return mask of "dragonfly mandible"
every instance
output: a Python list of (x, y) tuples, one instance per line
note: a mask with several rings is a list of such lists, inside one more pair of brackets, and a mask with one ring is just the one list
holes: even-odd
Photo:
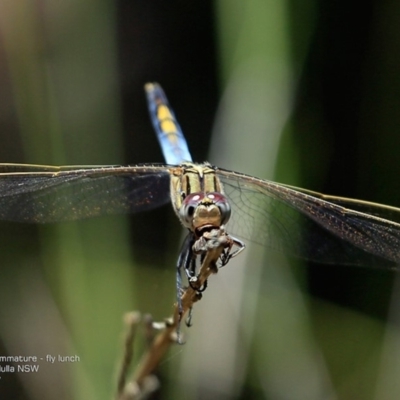
[(145, 164), (128, 166), (53, 166), (14, 164), (0, 164), (0, 219), (30, 223), (47, 223), (80, 219), (114, 213), (132, 213), (153, 209), (171, 201), (183, 225), (194, 234), (200, 236), (203, 224), (201, 209), (209, 207), (215, 210), (206, 217), (215, 218), (210, 224), (227, 224), (228, 232), (243, 239), (253, 241), (293, 256), (321, 263), (359, 265), (395, 269), (400, 262), (400, 209), (370, 202), (326, 195), (266, 180), (205, 164), (193, 164), (182, 132), (159, 84), (147, 84), (146, 89), (151, 117), (168, 164)]

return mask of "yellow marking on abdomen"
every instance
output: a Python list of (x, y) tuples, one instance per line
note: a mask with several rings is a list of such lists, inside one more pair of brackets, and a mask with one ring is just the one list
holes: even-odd
[(170, 142), (175, 143), (177, 142), (177, 134), (176, 136), (177, 131), (176, 126), (174, 122), (170, 120), (165, 120), (160, 122), (160, 125), (162, 132), (166, 134)]
[(174, 119), (169, 109), (166, 105), (160, 104), (157, 110), (157, 118), (160, 120), (169, 119), (173, 120)]

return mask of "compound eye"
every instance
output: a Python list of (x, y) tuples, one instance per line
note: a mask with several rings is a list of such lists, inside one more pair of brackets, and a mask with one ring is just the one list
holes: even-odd
[(179, 216), (184, 226), (190, 229), (193, 224), (193, 217), (196, 209), (201, 202), (204, 198), (204, 194), (195, 193), (197, 194), (191, 194), (185, 197), (182, 204), (181, 208), (179, 210)]
[(229, 201), (227, 197), (221, 193), (217, 192), (211, 192), (206, 195), (209, 199), (213, 201), (215, 205), (219, 208), (221, 215), (221, 224), (225, 224), (229, 221), (231, 214), (231, 209)]

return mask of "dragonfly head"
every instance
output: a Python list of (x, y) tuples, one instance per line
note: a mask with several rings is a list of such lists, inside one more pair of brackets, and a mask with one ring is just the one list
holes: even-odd
[(231, 214), (231, 209), (228, 199), (223, 194), (216, 192), (212, 192), (208, 193), (192, 193), (185, 198), (179, 211), (179, 216), (184, 226), (194, 232), (197, 237), (200, 237), (204, 231), (220, 227), (222, 225), (227, 223)]

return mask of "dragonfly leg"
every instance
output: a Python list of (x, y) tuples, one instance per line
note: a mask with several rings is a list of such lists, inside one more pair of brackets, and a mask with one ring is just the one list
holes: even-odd
[(215, 273), (220, 268), (224, 266), (229, 262), (231, 258), (235, 257), (242, 252), (246, 248), (245, 243), (238, 239), (228, 234), (227, 233), (224, 226), (222, 224), (219, 229), (214, 229), (209, 232), (206, 232), (201, 238), (194, 242), (193, 249), (194, 254), (200, 254), (204, 255), (211, 249), (223, 245), (224, 249), (219, 258), (219, 265), (212, 265), (209, 267), (215, 267)]
[[(231, 241), (230, 245), (226, 248), (225, 248), (220, 257), (220, 268), (226, 265), (232, 258), (237, 256), (239, 254), (244, 250), (246, 246), (245, 245), (242, 241), (236, 238), (229, 235), (229, 237)], [(232, 252), (232, 250), (236, 245), (236, 249)]]
[(201, 287), (199, 287), (196, 284), (197, 281), (196, 272), (198, 269), (197, 261), (197, 257), (200, 256), (200, 266), (204, 261), (206, 253), (203, 253), (199, 255), (197, 253), (197, 255), (193, 253), (192, 256), (192, 260), (189, 268), (185, 269), (189, 285), (189, 286), (199, 294), (203, 292), (207, 287), (207, 279)]
[(179, 255), (177, 264), (176, 273), (176, 286), (177, 300), (179, 312), (179, 319), (180, 321), (183, 313), (181, 298), (182, 287), (182, 283), (181, 272), (183, 267), (186, 272), (188, 270), (193, 259), (193, 254), (192, 247), (194, 242), (194, 238), (193, 234), (189, 233), (186, 237), (183, 243), (181, 251)]
[(189, 286), (199, 294), (200, 294), (205, 291), (208, 286), (208, 281), (206, 280), (200, 288), (196, 286), (197, 278), (198, 277), (193, 276), (193, 277), (189, 279)]
[(187, 327), (191, 327), (192, 325), (193, 308), (194, 307), (190, 307), (187, 319), (186, 319), (185, 323)]
[(192, 257), (188, 266), (188, 268), (185, 268), (186, 275), (188, 279), (189, 282), (196, 274), (196, 263), (197, 259), (195, 255), (192, 252)]
[[(193, 307), (190, 307), (188, 316), (185, 322), (185, 323), (187, 327), (191, 327), (192, 325), (193, 309)], [(202, 294), (198, 293), (198, 300), (200, 300), (202, 296), (200, 295)]]

